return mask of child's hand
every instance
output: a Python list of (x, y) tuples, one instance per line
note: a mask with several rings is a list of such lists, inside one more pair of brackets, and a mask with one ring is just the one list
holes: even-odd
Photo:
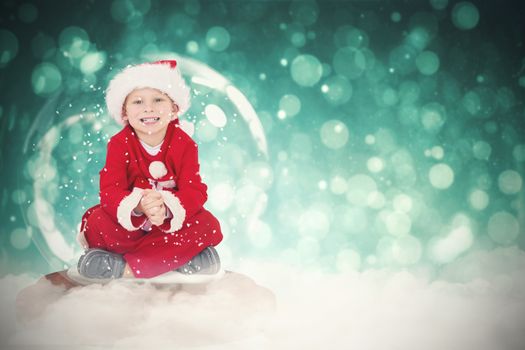
[(145, 214), (149, 216), (151, 209), (157, 207), (161, 206), (164, 202), (161, 194), (154, 190), (150, 189), (145, 189), (142, 193), (142, 197), (139, 203), (135, 209), (140, 212)]
[(166, 210), (163, 199), (162, 195), (158, 192), (154, 190), (150, 189), (143, 190), (143, 196), (137, 208), (146, 215), (153, 225), (161, 225), (166, 217)]
[(164, 204), (157, 210), (155, 209), (154, 213), (153, 213), (149, 216), (148, 217), (150, 221), (153, 225), (159, 226), (162, 225), (166, 217), (166, 210)]

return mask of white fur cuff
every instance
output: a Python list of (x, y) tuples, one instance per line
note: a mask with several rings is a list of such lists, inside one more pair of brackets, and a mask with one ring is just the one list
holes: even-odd
[(131, 220), (132, 212), (139, 202), (142, 197), (142, 193), (143, 189), (137, 188), (133, 188), (132, 192), (127, 196), (123, 198), (119, 205), (117, 209), (117, 220), (126, 230), (130, 231), (134, 231), (140, 229), (140, 226), (134, 227)]
[(186, 212), (181, 203), (179, 199), (172, 193), (168, 191), (161, 190), (159, 191), (163, 197), (165, 205), (168, 207), (172, 214), (172, 218), (170, 220), (170, 228), (165, 232), (174, 232), (180, 230), (184, 221), (186, 217)]

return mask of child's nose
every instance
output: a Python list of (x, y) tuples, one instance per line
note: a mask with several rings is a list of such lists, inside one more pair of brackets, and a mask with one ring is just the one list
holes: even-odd
[(149, 102), (145, 102), (147, 103), (144, 103), (144, 110), (147, 111), (152, 111), (153, 109), (153, 103)]

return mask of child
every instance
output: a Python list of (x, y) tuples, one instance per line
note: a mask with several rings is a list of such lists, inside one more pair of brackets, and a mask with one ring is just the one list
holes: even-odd
[(223, 238), (218, 220), (202, 206), (207, 199), (207, 186), (201, 181), (196, 143), (179, 127), (178, 116), (189, 108), (190, 90), (186, 85), (175, 60), (142, 64), (128, 67), (113, 78), (106, 92), (106, 101), (109, 113), (124, 128), (109, 140), (105, 166), (100, 172), (100, 203), (90, 209), (83, 215), (79, 239), (87, 250), (79, 259), (77, 269), (81, 275), (91, 278), (149, 278), (174, 270), (187, 274), (214, 274), (220, 271), (220, 260), (214, 248)]

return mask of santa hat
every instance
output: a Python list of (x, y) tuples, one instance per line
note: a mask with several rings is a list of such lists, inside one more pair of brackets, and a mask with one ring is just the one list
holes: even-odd
[(179, 115), (187, 111), (190, 105), (190, 89), (186, 84), (178, 68), (176, 60), (162, 60), (154, 62), (136, 65), (127, 67), (115, 76), (110, 82), (106, 92), (106, 102), (109, 114), (121, 125), (125, 124), (122, 118), (123, 110), (123, 106), (127, 95), (137, 88), (153, 88), (161, 91), (167, 94), (179, 108)]

